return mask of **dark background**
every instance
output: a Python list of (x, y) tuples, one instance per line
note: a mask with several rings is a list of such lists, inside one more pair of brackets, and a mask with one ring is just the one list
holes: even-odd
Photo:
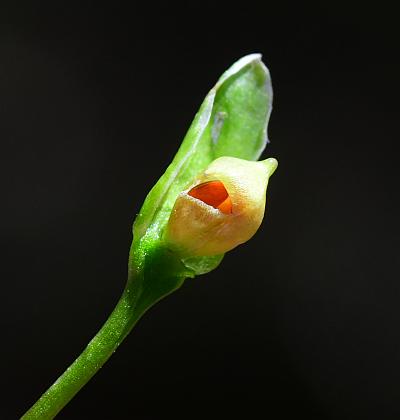
[(60, 419), (96, 419), (229, 418), (240, 412), (244, 418), (395, 419), (400, 415), (400, 300), (397, 217), (398, 185), (398, 156), (396, 150), (399, 104), (394, 84), (399, 74), (395, 11), (352, 4), (271, 3), (209, 6), (203, 3), (177, 11), (151, 3), (147, 12), (118, 6), (28, 6), (17, 3), (1, 7), (0, 51), (1, 291), (1, 392), (0, 419), (18, 418), (79, 353), (107, 318), (124, 286), (132, 222), (147, 193), (171, 160), (205, 94), (229, 65), (246, 53), (261, 52), (272, 74), (275, 98), (269, 131), (271, 142), (263, 156), (275, 156), (280, 162), (268, 189), (268, 216), (253, 241), (229, 253), (220, 267), (210, 274), (187, 281), (181, 289), (148, 312), (123, 345), (99, 373), (59, 415)]

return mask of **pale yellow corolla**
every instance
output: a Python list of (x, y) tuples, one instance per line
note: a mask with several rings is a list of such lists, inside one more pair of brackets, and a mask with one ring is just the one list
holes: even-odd
[(184, 256), (210, 256), (224, 253), (249, 240), (257, 231), (264, 217), (266, 200), (266, 192), (269, 178), (277, 167), (277, 161), (273, 158), (255, 162), (231, 157), (220, 157), (214, 161), (177, 197), (166, 228), (165, 239), (168, 245), (174, 248)]

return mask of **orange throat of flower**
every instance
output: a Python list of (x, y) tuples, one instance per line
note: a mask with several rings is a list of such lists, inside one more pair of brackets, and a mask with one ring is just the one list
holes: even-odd
[(228, 192), (222, 182), (218, 180), (214, 180), (216, 181), (211, 181), (200, 184), (192, 188), (187, 194), (192, 197), (202, 201), (207, 204), (219, 210), (224, 214), (228, 214), (232, 213), (232, 202)]

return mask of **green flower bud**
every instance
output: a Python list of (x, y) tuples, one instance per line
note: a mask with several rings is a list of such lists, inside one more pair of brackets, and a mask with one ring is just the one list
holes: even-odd
[(249, 240), (257, 231), (264, 217), (267, 187), (269, 178), (277, 167), (277, 162), (273, 157), (262, 161), (251, 161), (230, 157), (221, 157), (212, 162), (203, 173), (199, 174), (187, 189), (180, 193), (176, 200), (167, 225), (165, 236), (166, 243), (185, 256), (208, 256), (222, 254)]

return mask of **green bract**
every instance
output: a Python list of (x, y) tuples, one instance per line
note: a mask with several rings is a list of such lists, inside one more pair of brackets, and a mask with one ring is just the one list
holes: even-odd
[[(189, 183), (199, 173), (218, 157), (229, 156), (250, 160), (258, 160), (267, 142), (267, 128), (272, 106), (272, 89), (269, 71), (262, 62), (260, 54), (252, 54), (242, 58), (231, 66), (221, 77), (206, 97), (184, 139), (180, 148), (169, 167), (149, 193), (135, 221), (133, 231), (134, 236), (130, 254), (129, 269), (133, 270), (145, 263), (145, 255), (154, 253), (162, 247), (161, 236), (177, 196)], [(202, 274), (212, 270), (219, 264), (223, 257), (221, 256), (194, 258), (184, 261), (185, 266), (179, 267), (178, 277), (192, 277), (197, 274)]]
[(199, 110), (180, 148), (169, 167), (149, 193), (134, 223), (133, 230), (133, 240), (129, 256), (128, 279), (125, 289), (113, 312), (100, 330), (82, 353), (56, 382), (46, 391), (32, 408), (24, 415), (22, 419), (52, 419), (90, 379), (112, 354), (130, 331), (144, 312), (156, 302), (179, 287), (185, 278), (208, 272), (219, 264), (224, 255), (201, 257), (182, 257), (167, 246), (163, 238), (164, 231), (177, 196), (200, 173), (212, 162), (219, 157), (227, 156), (257, 161), (267, 142), (267, 127), (272, 105), (272, 91), (269, 72), (262, 62), (260, 54), (253, 54), (242, 58), (223, 74), (217, 83), (209, 92)]

